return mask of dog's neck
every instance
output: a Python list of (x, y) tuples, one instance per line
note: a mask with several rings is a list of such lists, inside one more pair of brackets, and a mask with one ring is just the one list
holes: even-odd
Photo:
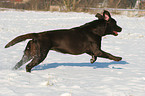
[(101, 32), (100, 34), (100, 30), (98, 28), (100, 27), (99, 24), (103, 25), (101, 26), (106, 25), (106, 22), (103, 20), (94, 20), (94, 21), (87, 23), (78, 27), (71, 28), (73, 29), (71, 30), (76, 30), (74, 31), (79, 30), (82, 32), (88, 32), (86, 33), (90, 32), (94, 34), (102, 37), (103, 36), (105, 35), (102, 33), (104, 33), (106, 29), (104, 28), (105, 29), (101, 29), (102, 34)]

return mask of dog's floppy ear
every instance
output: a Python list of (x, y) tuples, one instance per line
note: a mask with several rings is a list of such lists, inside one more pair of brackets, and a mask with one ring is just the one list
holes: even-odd
[(98, 13), (94, 16), (97, 17), (99, 18), (97, 19), (104, 19), (104, 17), (100, 14)]
[(110, 13), (108, 11), (104, 10), (103, 15), (104, 19), (107, 21), (109, 21), (111, 17)]

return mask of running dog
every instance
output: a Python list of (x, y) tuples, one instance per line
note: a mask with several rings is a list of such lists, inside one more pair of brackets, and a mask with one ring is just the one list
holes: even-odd
[(31, 72), (31, 69), (35, 66), (41, 63), (46, 57), (50, 49), (51, 50), (55, 50), (55, 51), (67, 54), (77, 55), (81, 54), (86, 53), (91, 56), (92, 56), (92, 59), (90, 59), (90, 63), (94, 63), (97, 59), (97, 57), (107, 58), (108, 59), (116, 61), (119, 61), (123, 58), (115, 56), (114, 56), (109, 53), (105, 52), (102, 50), (101, 49), (101, 44), (102, 36), (108, 35), (112, 35), (117, 36), (119, 31), (120, 33), (122, 30), (122, 28), (118, 26), (116, 21), (113, 19), (108, 11), (104, 10), (103, 14), (101, 14), (97, 13), (95, 17), (99, 18), (98, 19), (91, 22), (85, 24), (81, 26), (69, 29), (65, 29), (48, 31), (37, 33), (32, 33), (19, 36), (14, 39), (8, 43), (5, 47), (6, 48), (7, 48), (14, 45), (14, 44), (18, 43), (27, 39), (30, 39), (24, 51), (24, 54), (21, 60), (17, 63), (13, 69), (17, 69), (27, 62), (31, 60), (31, 62), (27, 65), (26, 66), (26, 70), (27, 72)]

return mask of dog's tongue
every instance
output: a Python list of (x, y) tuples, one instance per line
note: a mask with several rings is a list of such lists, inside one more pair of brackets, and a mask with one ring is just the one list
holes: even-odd
[(112, 31), (116, 34), (114, 35), (117, 36), (118, 35), (117, 31)]

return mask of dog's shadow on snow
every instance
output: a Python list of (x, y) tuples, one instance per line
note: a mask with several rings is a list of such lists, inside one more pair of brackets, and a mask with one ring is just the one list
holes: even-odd
[[(124, 64), (122, 65), (129, 64), (128, 62), (124, 61), (120, 61), (118, 62), (114, 61), (112, 62), (96, 62), (92, 64), (90, 63), (55, 63), (47, 64), (39, 65), (33, 68), (35, 69), (32, 70), (44, 70), (52, 68), (56, 68), (60, 66), (71, 66), (86, 67), (92, 67), (93, 69), (100, 68), (110, 68), (109, 65), (122, 64), (120, 65)], [(116, 67), (112, 66), (111, 68), (116, 69), (122, 69), (124, 68)]]

